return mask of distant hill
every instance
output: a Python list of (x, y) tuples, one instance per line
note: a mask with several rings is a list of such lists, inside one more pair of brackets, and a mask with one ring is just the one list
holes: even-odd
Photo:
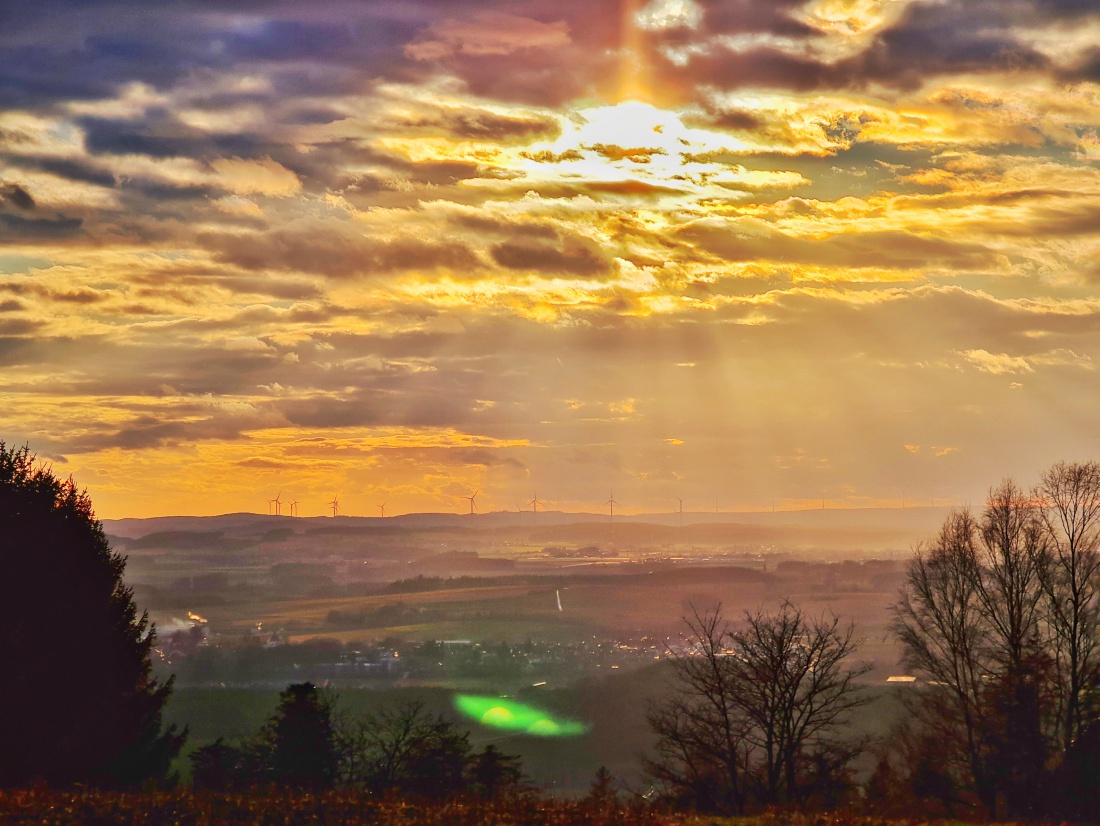
[(881, 508), (728, 513), (693, 512), (615, 516), (612, 522), (606, 514), (556, 512), (495, 512), (480, 514), (413, 513), (390, 517), (296, 517), (241, 513), (212, 516), (169, 516), (140, 519), (103, 520), (106, 532), (119, 545), (134, 550), (152, 548), (183, 550), (212, 543), (224, 547), (239, 547), (239, 541), (261, 542), (277, 534), (373, 536), (439, 531), (513, 534), (533, 543), (590, 542), (637, 545), (776, 545), (790, 548), (865, 551), (885, 550), (906, 551), (935, 532), (947, 514), (948, 508)]

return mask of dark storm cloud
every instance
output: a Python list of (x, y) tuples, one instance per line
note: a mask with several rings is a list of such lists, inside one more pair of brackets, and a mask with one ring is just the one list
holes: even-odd
[(595, 246), (571, 237), (558, 246), (527, 241), (507, 241), (494, 246), (490, 251), (495, 262), (509, 269), (534, 270), (550, 274), (591, 275), (608, 271), (609, 263)]
[(267, 296), (279, 299), (299, 301), (323, 298), (323, 292), (318, 285), (310, 281), (285, 277), (274, 279), (248, 274), (225, 273), (224, 268), (216, 268), (189, 267), (185, 270), (177, 268), (153, 269), (131, 279), (132, 283), (147, 285), (150, 296), (157, 296), (166, 282), (184, 288), (214, 286), (235, 294)]
[(136, 178), (125, 181), (121, 188), (121, 194), (126, 204), (131, 210), (138, 211), (143, 207), (150, 210), (155, 209), (159, 217), (169, 218), (168, 209), (173, 201), (202, 201), (222, 194), (222, 190), (211, 186), (186, 184), (179, 184)]
[(769, 33), (797, 37), (809, 36), (815, 32), (812, 28), (792, 17), (792, 13), (804, 5), (804, 0), (769, 0), (765, 2), (758, 0), (696, 0), (697, 5), (704, 10), (704, 27), (708, 32), (718, 34)]
[(557, 120), (547, 117), (520, 117), (503, 115), (471, 108), (457, 111), (438, 111), (406, 118), (398, 122), (395, 126), (416, 130), (421, 133), (425, 130), (437, 130), (447, 135), (464, 139), (496, 141), (547, 139), (556, 137), (560, 131)]
[(1027, 224), (1003, 226), (990, 225), (984, 228), (988, 231), (1020, 237), (1069, 238), (1080, 236), (1100, 236), (1100, 205), (1095, 204), (1087, 205), (1074, 204), (1071, 199), (1060, 199), (1063, 203), (1035, 210)]
[[(726, 89), (760, 86), (804, 91), (829, 88), (862, 87), (874, 84), (910, 89), (918, 87), (928, 78), (951, 73), (986, 73), (1025, 70), (1050, 70), (1050, 60), (1018, 37), (1017, 28), (1022, 22), (1031, 24), (1095, 13), (1095, 4), (1079, 3), (1047, 3), (1042, 0), (949, 0), (945, 2), (918, 2), (911, 4), (898, 21), (877, 35), (863, 52), (834, 63), (812, 57), (808, 49), (803, 55), (768, 45), (739, 50), (726, 49), (715, 45), (693, 56), (683, 71), (668, 63), (663, 68), (684, 83), (710, 85)], [(751, 22), (738, 29), (739, 13), (748, 21), (763, 19), (746, 11), (750, 8), (762, 9), (768, 4), (743, 2), (715, 4), (706, 17), (710, 31), (719, 31), (724, 27), (741, 32), (764, 31), (796, 38), (808, 34), (802, 24), (780, 25), (785, 13), (778, 9), (771, 28), (752, 28)]]
[(36, 203), (28, 191), (20, 184), (10, 183), (0, 183), (0, 209), (9, 208), (21, 211), (28, 211), (36, 209)]
[(28, 155), (9, 155), (7, 161), (10, 165), (25, 169), (41, 171), (68, 180), (110, 188), (116, 186), (116, 176), (108, 170), (94, 164), (78, 159)]
[[(306, 7), (280, 2), (237, 4), (228, 2), (140, 4), (113, 2), (19, 4), (0, 25), (0, 107), (41, 108), (65, 101), (112, 98), (128, 83), (141, 82), (163, 91), (208, 72), (263, 70), (271, 84), (268, 90), (213, 91), (192, 101), (199, 108), (220, 108), (243, 102), (304, 102), (286, 112), (287, 123), (324, 123), (337, 116), (323, 105), (308, 105), (309, 98), (362, 90), (377, 80), (413, 81), (441, 73), (459, 77), (475, 95), (503, 100), (555, 105), (612, 90), (618, 76), (624, 27), (617, 9), (579, 0), (501, 4), (482, 2), (389, 3), (377, 1), (358, 4), (321, 0)], [(1095, 12), (1095, 2), (1062, 0), (954, 0), (914, 3), (897, 23), (877, 36), (865, 53), (833, 64), (765, 47), (738, 53), (714, 46), (693, 58), (685, 70), (665, 64), (669, 74), (723, 88), (758, 85), (800, 89), (865, 85), (871, 82), (913, 87), (926, 77), (945, 72), (1045, 67), (1046, 59), (1010, 33), (1015, 24), (1073, 18)], [(795, 17), (802, 0), (701, 0), (704, 16), (699, 30), (675, 29), (651, 35), (657, 44), (676, 45), (717, 35), (774, 35), (797, 41), (811, 37), (815, 30)], [(200, 150), (179, 136), (100, 129), (91, 138), (98, 151), (137, 151), (157, 157)], [(455, 124), (457, 134), (491, 135), (528, 127), (480, 119)], [(1075, 72), (1082, 79), (1096, 71), (1095, 61), (1085, 61)], [(240, 154), (247, 150), (220, 146), (220, 150)]]
[(85, 145), (90, 153), (100, 155), (139, 154), (157, 158), (185, 157), (196, 158), (213, 158), (226, 156), (255, 157), (271, 151), (268, 141), (261, 136), (239, 133), (209, 133), (190, 127), (163, 110), (155, 110), (146, 113), (140, 122), (111, 120), (102, 118), (84, 118), (79, 123), (85, 131)]
[(234, 441), (242, 438), (244, 431), (280, 423), (269, 415), (263, 415), (253, 411), (245, 414), (218, 410), (211, 413), (207, 407), (205, 417), (196, 419), (174, 420), (161, 409), (152, 414), (135, 416), (119, 427), (112, 429), (103, 428), (102, 423), (85, 422), (88, 435), (59, 442), (60, 448), (66, 452), (81, 453), (108, 449), (137, 450), (194, 443), (202, 441)]
[(1089, 49), (1072, 64), (1059, 70), (1059, 78), (1066, 82), (1076, 83), (1082, 81), (1096, 83), (1100, 83), (1100, 46)]
[(82, 231), (83, 219), (60, 216), (55, 217), (29, 218), (19, 215), (0, 212), (0, 244), (14, 243), (21, 244), (29, 241), (48, 240), (57, 240), (74, 237)]
[(945, 266), (966, 270), (977, 270), (994, 267), (998, 261), (997, 255), (977, 243), (923, 237), (899, 231), (870, 232), (851, 235), (837, 235), (822, 240), (787, 236), (780, 233), (752, 228), (751, 234), (736, 226), (722, 227), (698, 224), (686, 227), (677, 233), (677, 237), (694, 245), (700, 250), (728, 261), (767, 260), (786, 263), (849, 268), (888, 267), (919, 269)]
[[(401, 49), (424, 24), (425, 9), (412, 14), (388, 3), (369, 2), (353, 6), (334, 0), (311, 3), (308, 9), (293, 3), (176, 2), (149, 4), (129, 2), (61, 2), (8, 4), (0, 21), (0, 107), (46, 108), (63, 101), (109, 98), (127, 83), (140, 82), (165, 90), (204, 69), (227, 70), (249, 64), (286, 64), (294, 69), (280, 79), (302, 94), (354, 87), (382, 73), (387, 66), (402, 63)], [(286, 85), (275, 92), (286, 95)]]
[(753, 131), (763, 126), (763, 121), (757, 116), (745, 111), (733, 109), (723, 110), (708, 107), (707, 117), (685, 116), (684, 123), (690, 126), (699, 125), (710, 128), (726, 129), (734, 131)]
[(482, 263), (470, 248), (457, 241), (430, 241), (414, 239), (383, 241), (336, 227), (319, 227), (311, 230), (275, 230), (260, 237), (214, 234), (204, 235), (202, 241), (218, 260), (249, 270), (271, 269), (310, 272), (337, 278), (343, 277), (381, 275), (403, 270), (432, 269), (442, 267), (463, 271), (474, 269)]
[(925, 77), (946, 73), (1007, 71), (1045, 68), (1049, 59), (1024, 43), (1018, 42), (1009, 27), (1022, 18), (1015, 16), (1043, 6), (1042, 1), (1031, 4), (982, 0), (956, 0), (945, 4), (917, 3), (911, 6), (898, 24), (882, 33), (865, 53), (841, 64), (841, 75), (849, 73), (855, 82), (875, 81), (900, 86), (917, 87)]

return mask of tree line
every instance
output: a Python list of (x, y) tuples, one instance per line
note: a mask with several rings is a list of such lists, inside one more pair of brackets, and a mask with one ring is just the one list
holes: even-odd
[(894, 610), (894, 630), (903, 645), (906, 663), (930, 683), (914, 707), (909, 730), (905, 732), (906, 760), (924, 773), (923, 781), (949, 806), (967, 795), (976, 797), (991, 818), (1001, 814), (1016, 818), (1097, 818), (1100, 807), (1100, 463), (1057, 463), (1028, 491), (1008, 479), (992, 490), (980, 515), (962, 509), (951, 514), (935, 538), (919, 548), (908, 569), (905, 587)]
[(649, 719), (659, 741), (649, 771), (676, 801), (706, 810), (741, 813), (754, 806), (793, 805), (829, 808), (855, 791), (853, 761), (870, 747), (879, 759), (864, 792), (874, 800), (934, 801), (949, 815), (977, 808), (988, 818), (1097, 820), (1100, 816), (1100, 462), (1055, 464), (1027, 491), (1009, 478), (991, 490), (979, 514), (965, 508), (951, 512), (935, 537), (917, 547), (893, 610), (892, 631), (901, 645), (905, 665), (923, 684), (907, 694), (904, 719), (884, 743), (852, 736), (852, 714), (871, 697), (857, 682), (868, 667), (853, 661), (858, 647), (851, 628), (834, 617), (811, 617), (787, 601), (775, 612), (747, 613), (739, 624), (728, 623), (718, 609), (687, 617), (689, 647), (672, 655), (676, 694), (653, 710)]
[(278, 707), (267, 723), (255, 735), (233, 744), (220, 739), (191, 754), (192, 780), (195, 787), (222, 791), (255, 789), (272, 785), (316, 791), (334, 788), (358, 788), (372, 793), (435, 800), (471, 795), (486, 799), (518, 795), (527, 789), (518, 756), (504, 754), (490, 743), (478, 752), (469, 744), (469, 734), (442, 715), (431, 715), (420, 702), (410, 702), (357, 719), (347, 719), (333, 710), (336, 697), (307, 682), (289, 685), (280, 695)]

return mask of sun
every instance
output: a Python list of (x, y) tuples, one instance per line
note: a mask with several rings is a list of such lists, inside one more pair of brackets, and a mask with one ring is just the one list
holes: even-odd
[(623, 149), (650, 149), (672, 154), (683, 148), (682, 142), (686, 130), (678, 114), (640, 101), (628, 101), (616, 104), (583, 109), (578, 112), (581, 122), (574, 137), (580, 144), (614, 146)]
[(658, 197), (654, 193), (666, 192), (669, 198), (728, 196), (731, 190), (745, 183), (745, 171), (735, 159), (748, 153), (749, 146), (732, 134), (705, 128), (700, 112), (664, 109), (645, 102), (633, 100), (610, 105), (580, 108), (563, 115), (561, 133), (556, 139), (537, 148), (547, 150), (539, 156), (553, 160), (529, 164), (523, 171), (534, 181), (542, 179), (591, 184), (620, 185), (622, 192), (647, 192), (646, 197)]

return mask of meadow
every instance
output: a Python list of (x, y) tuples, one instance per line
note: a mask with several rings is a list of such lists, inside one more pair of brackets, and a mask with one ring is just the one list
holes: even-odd
[(554, 799), (532, 796), (502, 801), (463, 799), (434, 803), (377, 798), (360, 792), (332, 791), (318, 794), (271, 789), (244, 793), (196, 792), (184, 789), (164, 792), (119, 792), (84, 790), (59, 791), (46, 789), (0, 790), (0, 821), (11, 826), (84, 826), (88, 824), (126, 824), (130, 826), (161, 826), (166, 823), (193, 826), (305, 826), (310, 823), (331, 826), (914, 826), (935, 823), (946, 826), (964, 823), (957, 820), (934, 821), (921, 817), (886, 818), (871, 812), (802, 813), (794, 811), (776, 811), (748, 817), (719, 817), (672, 812), (637, 801), (628, 804)]

